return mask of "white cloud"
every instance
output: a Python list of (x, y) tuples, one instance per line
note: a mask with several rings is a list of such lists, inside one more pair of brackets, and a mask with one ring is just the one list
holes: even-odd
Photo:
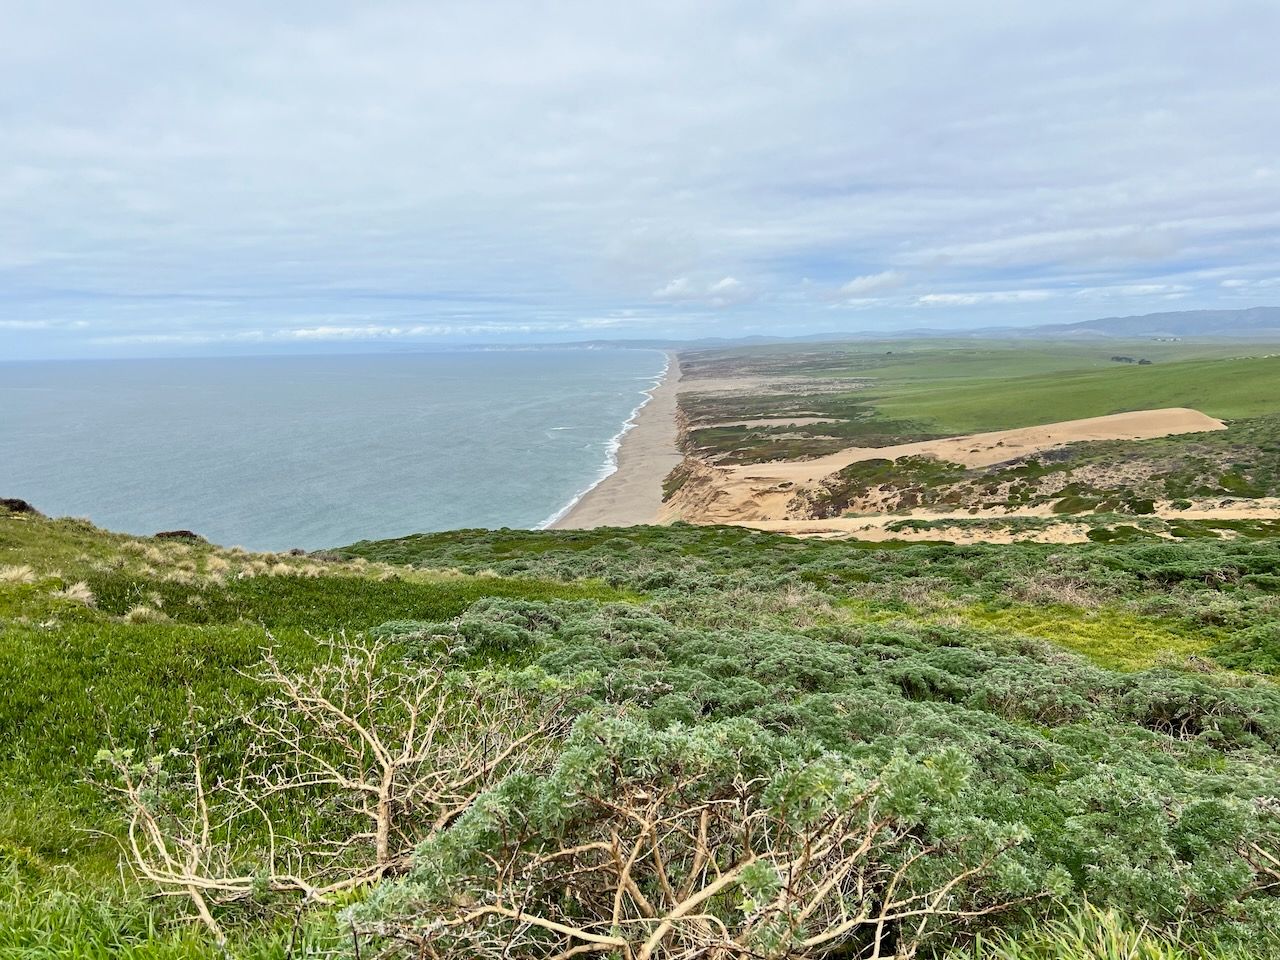
[(726, 277), (708, 287), (708, 304), (717, 307), (724, 307), (748, 301), (753, 296), (745, 284), (732, 277)]
[(1242, 291), (1263, 290), (1271, 288), (1280, 287), (1280, 277), (1270, 277), (1251, 280), (1241, 279), (1230, 279), (1222, 281), (1221, 286), (1228, 289)]
[(1055, 291), (1043, 289), (1029, 289), (1025, 290), (987, 291), (979, 292), (928, 294), (917, 298), (916, 304), (926, 306), (971, 306), (997, 304), (1010, 304), (1043, 302), (1056, 296)]
[(675, 278), (653, 292), (652, 297), (656, 300), (675, 303), (700, 303), (713, 307), (725, 307), (746, 302), (751, 299), (752, 293), (744, 283), (731, 276), (727, 276), (717, 281), (706, 283), (696, 283), (685, 277)]
[[(945, 0), (790, 5), (676, 4), (613, 6), (570, 0), (538, 12), (516, 2), (307, 6), (301, 13), (274, 5), (63, 2), (6, 8), (0, 86), (21, 93), (0, 101), (0, 316), (9, 353), (89, 337), (220, 337), (330, 327), (362, 335), (439, 321), (446, 337), (518, 336), (527, 322), (549, 333), (639, 308), (626, 333), (828, 330), (833, 306), (857, 307), (860, 322), (911, 325), (916, 305), (959, 306), (957, 325), (1091, 318), (1094, 294), (1210, 306), (1275, 295), (1261, 280), (1224, 287), (1223, 278), (1273, 277), (1280, 258), (1280, 125), (1257, 122), (1280, 96), (1270, 43), (1280, 29), (1280, 4), (1081, 0), (1070, 5), (1005, 3), (994, 21)], [(850, 278), (850, 264), (894, 265)], [(81, 335), (61, 322), (74, 317), (93, 321)]]
[(694, 299), (699, 295), (687, 278), (681, 277), (672, 280), (660, 288), (654, 291), (652, 295), (654, 299), (661, 300), (680, 301)]
[(405, 325), (363, 324), (342, 325), (328, 324), (301, 327), (212, 331), (156, 332), (100, 336), (92, 339), (97, 344), (180, 345), (201, 345), (221, 343), (271, 343), (308, 342), (335, 343), (356, 341), (445, 339), (461, 337), (477, 337), (495, 333), (532, 335), (539, 334), (572, 334), (603, 327), (615, 326), (624, 321), (609, 318), (593, 318), (577, 322), (485, 323), (481, 324), (439, 323)]
[(888, 270), (881, 272), (857, 277), (843, 284), (838, 291), (841, 295), (851, 298), (862, 298), (896, 289), (902, 286), (905, 282), (905, 275), (895, 270)]
[(1082, 288), (1075, 293), (1076, 297), (1087, 299), (1100, 299), (1146, 297), (1178, 298), (1191, 292), (1192, 288), (1186, 284), (1176, 283), (1136, 283)]

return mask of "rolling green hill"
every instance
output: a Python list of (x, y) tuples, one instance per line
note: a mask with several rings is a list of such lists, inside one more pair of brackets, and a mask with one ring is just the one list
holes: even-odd
[[(682, 355), (685, 374), (696, 386), (680, 399), (689, 421), (688, 451), (698, 456), (737, 463), (824, 455), (849, 446), (886, 446), (902, 442), (1014, 428), (1159, 407), (1188, 407), (1228, 420), (1280, 415), (1280, 350), (1264, 345), (1164, 342), (1100, 344), (1037, 344), (994, 342), (887, 341), (882, 343), (761, 348)], [(830, 422), (754, 427), (716, 425), (734, 421), (786, 416), (817, 417)]]
[(873, 402), (879, 416), (920, 422), (940, 434), (961, 434), (1034, 425), (1143, 409), (1186, 406), (1225, 420), (1252, 417), (1280, 411), (1280, 356), (1250, 358), (1183, 361), (1146, 366), (1114, 365), (1099, 370), (1069, 371), (997, 378), (960, 378), (960, 382), (929, 380), (913, 387), (900, 380), (882, 393), (878, 386), (871, 389), (879, 395)]

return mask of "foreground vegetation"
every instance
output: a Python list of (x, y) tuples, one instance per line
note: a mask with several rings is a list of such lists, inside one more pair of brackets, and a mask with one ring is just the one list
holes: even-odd
[(961, 547), (796, 541), (733, 528), (642, 528), (580, 532), (467, 531), (365, 543), (316, 557), (252, 555), (195, 542), (121, 538), (76, 522), (0, 512), (0, 957), (214, 957), (224, 936), (233, 956), (539, 956), (594, 952), (636, 957), (707, 954), (977, 957), (1280, 957), (1280, 773), (1275, 762), (1280, 740), (1280, 548), (1271, 539)]

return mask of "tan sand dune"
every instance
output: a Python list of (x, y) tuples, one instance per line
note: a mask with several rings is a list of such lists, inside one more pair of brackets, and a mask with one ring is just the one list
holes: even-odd
[[(898, 531), (888, 530), (889, 524), (906, 519), (947, 519), (939, 516), (913, 514), (909, 517), (891, 515), (851, 518), (835, 518), (827, 520), (765, 520), (744, 522), (742, 526), (795, 537), (829, 539), (855, 539), (874, 542), (891, 540), (926, 541), (946, 540), (956, 543), (993, 543), (1030, 542), (1067, 543), (1087, 541), (1088, 525), (1065, 521), (1043, 530), (1020, 532), (992, 528), (956, 526), (921, 530), (906, 529)], [(953, 517), (959, 521), (976, 519), (968, 513)]]
[(701, 523), (738, 523), (756, 525), (762, 521), (797, 522), (787, 511), (799, 489), (815, 486), (825, 478), (854, 463), (874, 459), (896, 459), (907, 456), (930, 456), (972, 467), (983, 467), (1082, 441), (1151, 439), (1164, 436), (1226, 429), (1222, 421), (1185, 407), (1134, 412), (877, 448), (849, 448), (830, 455), (803, 461), (782, 461), (731, 467), (702, 465), (677, 498), (662, 512), (665, 520), (683, 519)]
[(983, 467), (1076, 442), (1086, 441), (1151, 439), (1170, 435), (1227, 429), (1222, 421), (1189, 408), (1168, 408), (1116, 414), (1037, 426), (874, 448), (854, 447), (815, 459), (749, 465), (730, 469), (737, 477), (746, 480), (790, 481), (794, 483), (812, 483), (853, 463), (871, 459), (896, 459), (906, 456), (931, 456), (973, 467)]
[[(959, 543), (1028, 541), (1058, 543), (1083, 542), (1088, 539), (1089, 523), (1074, 522), (1072, 517), (1054, 514), (1050, 505), (1004, 511), (988, 510), (968, 512), (913, 511), (909, 514), (845, 517), (812, 520), (790, 519), (743, 521), (742, 526), (799, 537), (840, 538), (852, 537), (863, 540), (878, 541), (891, 539), (914, 540), (931, 540), (944, 539)], [(1168, 520), (1280, 520), (1280, 498), (1261, 498), (1246, 503), (1238, 501), (1229, 505), (1218, 503), (1179, 509), (1166, 502), (1157, 503), (1150, 517)], [(1059, 522), (1046, 529), (1015, 532), (1007, 530), (965, 527), (964, 523), (979, 519), (1001, 519), (1018, 517), (1052, 519)], [(890, 524), (909, 519), (939, 522), (956, 521), (957, 527), (940, 527), (929, 530), (888, 530)]]

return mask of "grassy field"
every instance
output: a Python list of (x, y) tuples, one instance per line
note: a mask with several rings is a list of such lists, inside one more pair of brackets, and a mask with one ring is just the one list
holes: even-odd
[[(1168, 343), (1039, 344), (908, 341), (691, 353), (684, 356), (685, 376), (698, 382), (727, 378), (728, 391), (686, 393), (681, 403), (694, 425), (688, 440), (693, 453), (738, 462), (820, 455), (853, 445), (880, 446), (906, 441), (1020, 427), (1157, 407), (1191, 407), (1216, 417), (1233, 420), (1280, 414), (1280, 357), (1267, 345)], [(716, 427), (714, 423), (779, 416), (816, 416), (839, 421), (798, 427)], [(1115, 362), (1117, 356), (1152, 360), (1148, 365)], [(745, 378), (753, 386), (733, 387), (733, 378)]]
[(1275, 414), (1280, 408), (1280, 356), (1254, 358), (1181, 361), (1140, 366), (1116, 365), (1100, 370), (1039, 373), (1028, 376), (979, 377), (929, 382), (913, 389), (907, 381), (899, 380), (874, 401), (879, 416), (920, 421), (939, 433), (958, 434), (1004, 429), (1160, 407), (1190, 407), (1224, 420)]
[(723, 376), (729, 369), (756, 376), (803, 376), (815, 378), (854, 379), (869, 375), (887, 381), (925, 380), (932, 382), (1042, 375), (1071, 371), (1112, 369), (1118, 363), (1111, 358), (1124, 355), (1134, 360), (1147, 359), (1154, 363), (1233, 358), (1274, 352), (1268, 345), (1209, 342), (1167, 341), (1088, 341), (1046, 342), (1033, 340), (901, 339), (894, 340), (772, 345), (696, 352), (684, 355), (694, 362), (687, 372), (693, 376)]
[(251, 555), (192, 543), (143, 540), (107, 534), (75, 520), (47, 521), (0, 512), (0, 689), (6, 691), (0, 720), (0, 847), (28, 864), (68, 864), (99, 879), (117, 873), (115, 842), (91, 831), (100, 826), (100, 798), (84, 781), (94, 754), (114, 741), (169, 747), (193, 708), (226, 711), (255, 697), (255, 683), (243, 673), (259, 662), (264, 646), (277, 643), (288, 657), (303, 661), (315, 655), (318, 637), (342, 630), (360, 631), (395, 618), (450, 619), (483, 597), (539, 599), (618, 599), (622, 594), (605, 586), (527, 582), (519, 579), (371, 569), (365, 564), (321, 563), (309, 558)]

